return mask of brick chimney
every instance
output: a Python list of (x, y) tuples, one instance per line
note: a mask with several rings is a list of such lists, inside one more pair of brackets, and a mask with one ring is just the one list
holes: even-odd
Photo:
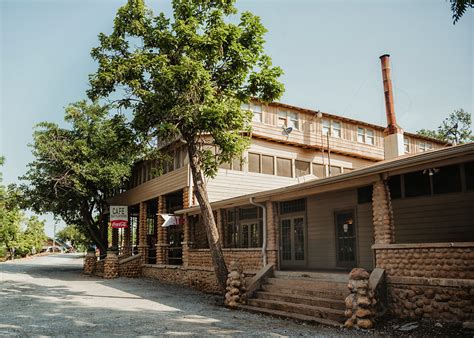
[(384, 132), (384, 157), (386, 160), (398, 157), (404, 154), (404, 143), (403, 130), (397, 125), (395, 112), (390, 68), (390, 55), (386, 54), (380, 56), (382, 69), (383, 82), (385, 102), (387, 122), (387, 126)]

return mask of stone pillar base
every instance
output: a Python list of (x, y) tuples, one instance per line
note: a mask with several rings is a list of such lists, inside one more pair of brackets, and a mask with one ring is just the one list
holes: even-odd
[(96, 261), (97, 263), (97, 258), (95, 252), (96, 251), (88, 251), (84, 259), (84, 263), (83, 272), (86, 274), (93, 274), (95, 269)]
[(138, 248), (138, 252), (141, 256), (141, 263), (142, 265), (148, 263), (148, 250), (149, 250), (148, 246), (139, 245)]
[(119, 276), (119, 261), (115, 251), (108, 251), (107, 253), (107, 257), (105, 258), (104, 267), (104, 279), (109, 279), (118, 278)]

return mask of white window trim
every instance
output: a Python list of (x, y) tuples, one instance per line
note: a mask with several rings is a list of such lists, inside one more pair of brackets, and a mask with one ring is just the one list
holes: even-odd
[[(323, 135), (327, 135), (327, 133), (324, 133), (324, 121), (328, 121), (329, 123), (329, 136), (337, 138), (342, 138), (342, 134), (343, 128), (342, 122), (338, 120), (327, 119), (323, 119), (321, 123), (321, 130), (323, 134)], [(338, 123), (340, 126), (340, 128), (338, 129), (334, 128), (334, 123)], [(334, 131), (334, 130), (338, 130), (340, 131), (340, 135), (335, 134)]]
[[(279, 126), (279, 123), (280, 118), (285, 120), (284, 126), (280, 126), (281, 127), (285, 127), (285, 128), (289, 127), (289, 121), (294, 121), (293, 125), (295, 125), (294, 129), (299, 130), (300, 130), (300, 117), (298, 112), (294, 112), (286, 110), (278, 110), (277, 115), (277, 126)], [(290, 115), (292, 114), (296, 115), (296, 119), (292, 119)], [(284, 115), (284, 116), (281, 115), (285, 114)]]
[[(372, 129), (359, 126), (357, 126), (357, 142), (360, 143), (371, 145), (375, 146), (375, 131)], [(372, 135), (373, 143), (368, 142), (367, 139), (368, 139), (367, 134), (368, 134), (367, 131), (371, 131), (372, 133)], [(359, 129), (362, 129), (363, 131), (362, 138), (364, 139), (361, 141), (359, 141)]]

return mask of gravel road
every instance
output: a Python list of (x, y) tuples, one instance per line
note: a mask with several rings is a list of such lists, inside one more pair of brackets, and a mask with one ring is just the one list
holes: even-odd
[(230, 310), (222, 306), (220, 297), (205, 294), (182, 287), (162, 283), (149, 279), (131, 279), (123, 278), (108, 280), (82, 275), (82, 256), (72, 254), (38, 257), (0, 264), (0, 335), (28, 335), (113, 336), (117, 335), (132, 336), (142, 335), (257, 336), (340, 335), (356, 333), (327, 327), (301, 324), (292, 321), (239, 311)]

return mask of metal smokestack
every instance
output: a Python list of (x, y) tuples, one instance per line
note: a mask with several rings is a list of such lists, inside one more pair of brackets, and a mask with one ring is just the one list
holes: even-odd
[(394, 105), (392, 85), (391, 77), (390, 60), (390, 54), (385, 54), (380, 56), (382, 69), (383, 83), (385, 102), (387, 122), (387, 127), (385, 133), (389, 135), (394, 134), (400, 131), (400, 127), (397, 125), (396, 120)]

